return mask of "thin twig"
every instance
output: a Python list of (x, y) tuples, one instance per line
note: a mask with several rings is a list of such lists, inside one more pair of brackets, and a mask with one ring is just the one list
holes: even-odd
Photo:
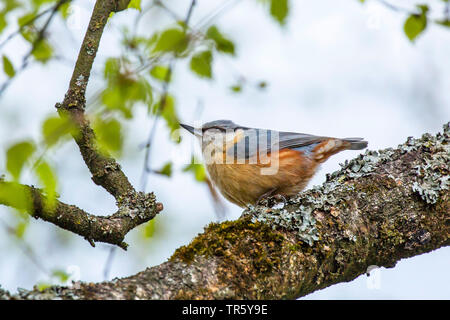
[(227, 0), (214, 9), (213, 11), (209, 13), (201, 19), (200, 20), (194, 27), (196, 29), (200, 29), (204, 28), (211, 23), (212, 20), (217, 19), (217, 17), (225, 13), (227, 10), (232, 8), (232, 6), (236, 5), (240, 0)]
[(445, 15), (448, 21), (450, 21), (450, 1), (447, 1), (445, 7), (444, 11), (444, 15)]
[(165, 11), (175, 20), (177, 21), (181, 21), (182, 19), (172, 10), (165, 4), (158, 0), (154, 0), (156, 1), (154, 3)]
[(111, 246), (104, 268), (103, 274), (105, 282), (106, 281), (107, 281), (109, 277), (109, 275), (114, 258), (116, 250), (116, 248), (115, 246)]
[(413, 11), (409, 9), (395, 5), (385, 0), (376, 0), (376, 1), (384, 6), (389, 9), (397, 12), (404, 13), (409, 14), (407, 15), (417, 14), (417, 11)]

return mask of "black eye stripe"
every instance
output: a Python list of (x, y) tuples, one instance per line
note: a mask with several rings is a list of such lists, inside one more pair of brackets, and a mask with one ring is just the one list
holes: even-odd
[(204, 132), (211, 129), (217, 129), (223, 132), (227, 131), (226, 130), (226, 129), (219, 127), (208, 127), (206, 128), (202, 128), (202, 132)]
[(211, 129), (217, 129), (221, 131), (222, 132), (226, 132), (227, 130), (231, 130), (236, 131), (241, 129), (244, 130), (247, 128), (243, 127), (229, 128), (227, 129), (222, 127), (212, 126), (214, 127), (210, 127), (202, 128), (202, 132), (204, 132)]

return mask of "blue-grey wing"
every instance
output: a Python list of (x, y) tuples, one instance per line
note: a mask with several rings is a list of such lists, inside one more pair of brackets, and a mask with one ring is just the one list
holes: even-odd
[(236, 160), (245, 160), (253, 158), (257, 155), (262, 156), (270, 154), (272, 152), (288, 148), (303, 151), (309, 151), (316, 145), (327, 138), (323, 137), (300, 133), (286, 132), (262, 129), (245, 129), (242, 137), (234, 144), (234, 148), (228, 148), (228, 155), (233, 157)]
[(280, 132), (280, 150), (287, 148), (293, 149), (297, 149), (301, 150), (303, 148), (309, 149), (312, 146), (314, 146), (323, 141), (329, 138), (328, 137), (318, 136), (308, 134), (288, 132)]

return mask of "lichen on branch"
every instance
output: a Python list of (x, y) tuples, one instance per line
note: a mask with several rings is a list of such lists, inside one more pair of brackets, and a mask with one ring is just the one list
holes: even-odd
[[(375, 152), (369, 151), (342, 165), (342, 169), (329, 175), (324, 185), (307, 190), (288, 200), (285, 207), (271, 206), (276, 202), (269, 199), (264, 206), (248, 207), (238, 220), (211, 224), (189, 244), (178, 249), (167, 262), (128, 277), (100, 283), (76, 283), (70, 287), (53, 287), (40, 292), (34, 290), (21, 292), (13, 298), (26, 299), (53, 298), (80, 299), (294, 299), (336, 283), (352, 280), (375, 266), (393, 267), (401, 259), (425, 253), (450, 244), (450, 209), (448, 181), (449, 169), (448, 154), (450, 131), (447, 123), (442, 132), (434, 136), (427, 134), (418, 139), (410, 138), (400, 146)], [(313, 228), (315, 237), (310, 237)]]

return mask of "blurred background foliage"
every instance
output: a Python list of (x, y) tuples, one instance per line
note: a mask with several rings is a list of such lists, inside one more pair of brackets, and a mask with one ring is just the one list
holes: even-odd
[[(203, 5), (205, 1), (183, 1), (183, 10), (174, 10), (180, 2), (153, 0), (131, 0), (128, 10), (109, 16), (109, 23), (114, 25), (115, 35), (120, 37), (120, 46), (110, 50), (111, 55), (97, 59), (88, 95), (87, 113), (96, 135), (99, 150), (120, 160), (128, 153), (127, 142), (133, 134), (133, 121), (142, 116), (152, 120), (152, 124), (147, 126), (148, 138), (144, 141), (132, 141), (133, 147), (140, 150), (138, 156), (142, 164), (139, 189), (152, 192), (156, 185), (146, 188), (153, 175), (169, 178), (176, 172), (190, 174), (196, 182), (206, 186), (219, 219), (223, 218), (224, 204), (209, 182), (204, 168), (194, 154), (188, 163), (178, 167), (169, 154), (157, 165), (153, 165), (154, 143), (159, 118), (163, 123), (168, 136), (159, 138), (176, 147), (182, 140), (179, 134), (179, 102), (184, 93), (176, 90), (172, 83), (180, 71), (176, 64), (188, 69), (192, 77), (209, 82), (217, 80), (220, 70), (227, 69), (231, 60), (237, 57), (240, 44), (217, 22), (219, 17), (241, 1), (214, 1), (213, 9), (201, 18), (191, 19), (192, 12)], [(25, 212), (28, 206), (26, 193), (17, 183), (34, 184), (43, 190), (47, 197), (46, 206), (51, 209), (60, 193), (62, 171), (73, 170), (68, 163), (83, 166), (81, 158), (61, 164), (55, 155), (66, 146), (77, 133), (74, 125), (66, 118), (58, 116), (52, 105), (47, 105), (48, 115), (43, 119), (33, 119), (29, 126), (31, 132), (38, 125), (39, 135), (24, 135), (3, 145), (4, 163), (0, 163), (0, 179), (13, 182), (0, 189), (0, 198), (19, 204), (17, 210), (10, 209), (8, 219), (0, 215), (0, 221), (9, 238), (15, 239), (25, 256), (32, 261), (44, 280), (33, 282), (43, 289), (50, 283), (65, 283), (71, 279), (64, 266), (52, 262), (50, 268), (43, 266), (42, 257), (37, 257), (29, 241), (34, 242), (37, 237), (27, 238), (28, 229), (33, 223)], [(84, 28), (74, 27), (81, 8), (77, 0), (2, 0), (0, 7), (0, 51), (3, 74), (0, 78), (0, 100), (16, 80), (22, 83), (21, 94), (27, 95), (28, 86), (33, 86), (33, 81), (46, 81), (46, 74), (42, 73), (41, 78), (28, 81), (20, 76), (31, 66), (39, 64), (45, 69), (54, 61), (69, 64), (64, 71), (68, 76), (76, 56), (69, 57), (55, 42), (52, 33), (58, 33), (58, 37), (70, 38), (72, 32), (78, 33), (78, 38), (84, 34)], [(406, 5), (380, 0), (371, 0), (399, 14), (398, 19), (402, 19), (403, 29), (391, 32), (402, 32), (411, 43), (419, 42), (425, 30), (432, 24), (450, 29), (450, 0), (441, 0), (428, 3), (410, 3)], [(219, 84), (227, 94), (241, 94), (247, 90), (258, 90), (263, 96), (272, 80), (262, 78), (257, 74), (243, 74), (238, 70), (233, 77)], [(252, 0), (253, 7), (274, 22), (272, 28), (285, 29), (291, 14), (292, 0)], [(147, 247), (149, 242), (160, 233), (171, 233), (169, 225), (159, 225), (156, 219), (139, 228), (137, 246)], [(61, 248), (69, 247), (72, 235), (58, 229), (52, 237)], [(107, 279), (115, 253), (112, 248), (105, 260), (104, 274)], [(108, 46), (107, 28), (100, 47)], [(16, 105), (16, 115), (11, 117), (21, 117), (22, 105)], [(3, 110), (0, 110), (0, 121), (9, 121)], [(346, 0), (367, 5), (370, 0)], [(195, 112), (202, 113), (201, 102)], [(69, 180), (66, 192), (72, 192)], [(165, 201), (177, 201), (175, 195)], [(187, 89), (190, 80), (183, 78)], [(256, 35), (264, 42), (264, 34)], [(89, 17), (89, 11), (81, 13)], [(5, 50), (12, 45), (13, 51)], [(93, 183), (85, 179), (84, 184)], [(80, 44), (73, 44), (76, 50)], [(158, 19), (162, 14), (167, 18)]]

